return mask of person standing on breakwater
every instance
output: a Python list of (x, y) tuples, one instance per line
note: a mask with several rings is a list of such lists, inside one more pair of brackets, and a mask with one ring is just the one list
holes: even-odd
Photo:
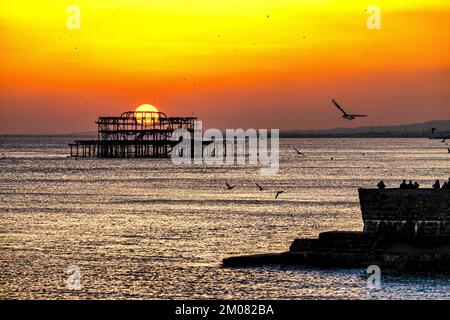
[(402, 180), (404, 181), (400, 184), (400, 189), (407, 189), (407, 187), (406, 180)]
[(432, 189), (440, 189), (440, 181), (438, 180), (436, 180), (432, 187), (434, 188)]
[(442, 186), (442, 189), (446, 189), (450, 190), (450, 179), (449, 177), (449, 182), (444, 182)]
[(420, 185), (418, 182), (414, 182), (413, 184), (412, 180), (409, 180), (409, 183), (406, 183), (406, 180), (402, 180), (404, 181), (400, 184), (400, 189), (419, 189)]
[(383, 180), (381, 180), (377, 185), (378, 188), (381, 189), (385, 189), (386, 187), (386, 186)]

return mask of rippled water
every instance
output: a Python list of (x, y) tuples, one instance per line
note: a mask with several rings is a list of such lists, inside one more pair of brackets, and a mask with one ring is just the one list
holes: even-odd
[[(221, 260), (230, 255), (285, 251), (295, 237), (313, 237), (326, 230), (362, 230), (362, 225), (357, 194), (357, 187), (372, 187), (382, 178), (388, 186), (396, 186), (403, 178), (416, 180), (429, 187), (435, 179), (447, 179), (450, 175), (450, 157), (441, 141), (424, 139), (281, 139), (281, 166), (279, 175), (261, 176), (257, 166), (176, 166), (168, 160), (140, 159), (67, 159), (69, 139), (61, 138), (0, 137), (0, 298), (183, 298), (308, 299), (312, 298), (413, 299), (450, 299), (450, 279), (437, 276), (382, 276), (382, 289), (367, 290), (364, 270), (327, 270), (277, 267), (227, 269), (220, 266)], [(66, 268), (75, 264), (81, 268), (81, 291), (66, 290)], [(308, 156), (303, 158), (290, 148), (293, 144)], [(238, 186), (230, 191), (225, 190), (224, 185), (227, 181)], [(274, 200), (275, 190), (285, 190), (278, 200)], [(255, 183), (271, 189), (260, 193)]]

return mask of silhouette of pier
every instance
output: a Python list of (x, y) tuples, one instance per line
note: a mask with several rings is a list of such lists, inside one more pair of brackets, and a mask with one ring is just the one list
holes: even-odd
[[(98, 126), (98, 140), (77, 140), (73, 143), (69, 144), (70, 148), (70, 156), (75, 157), (120, 158), (164, 158), (169, 157), (174, 146), (179, 143), (179, 140), (173, 141), (172, 138), (173, 132), (178, 129), (185, 129), (193, 136), (196, 117), (167, 117), (163, 112), (142, 112), (128, 111), (117, 117), (99, 117), (96, 123)], [(193, 155), (194, 146), (191, 147), (189, 151)]]

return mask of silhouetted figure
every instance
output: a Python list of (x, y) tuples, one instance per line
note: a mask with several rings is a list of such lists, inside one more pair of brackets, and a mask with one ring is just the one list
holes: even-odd
[(381, 189), (385, 189), (386, 187), (386, 186), (383, 180), (381, 180), (377, 185), (378, 188)]
[(400, 184), (400, 189), (407, 189), (407, 187), (406, 180), (402, 180), (404, 181)]
[(414, 188), (412, 189), (419, 189), (420, 185), (418, 182), (415, 182), (414, 184)]
[(414, 185), (412, 181), (413, 180), (409, 180), (407, 187), (407, 189), (414, 189)]
[(432, 189), (440, 189), (440, 181), (438, 180), (436, 180), (432, 187), (434, 188)]
[(447, 182), (444, 182), (442, 186), (442, 189), (449, 189), (449, 186)]
[(447, 148), (448, 152), (449, 154), (450, 152), (450, 148)]

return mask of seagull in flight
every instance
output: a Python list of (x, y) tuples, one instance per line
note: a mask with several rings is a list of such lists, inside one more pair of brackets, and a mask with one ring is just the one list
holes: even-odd
[(263, 191), (266, 190), (257, 183), (256, 184), (256, 186), (260, 189), (258, 190)]
[(345, 110), (342, 109), (335, 99), (332, 99), (333, 104), (343, 113), (343, 115), (342, 117), (348, 120), (352, 120), (356, 118), (357, 117), (366, 117), (367, 115), (352, 114), (348, 114)]
[(292, 147), (298, 154), (304, 156), (302, 157), (307, 157), (295, 147)]
[(276, 200), (280, 194), (284, 193), (284, 191), (277, 191), (275, 198)]
[(235, 184), (234, 186), (231, 186), (227, 183), (226, 182), (227, 190), (233, 190), (231, 189), (235, 188)]

